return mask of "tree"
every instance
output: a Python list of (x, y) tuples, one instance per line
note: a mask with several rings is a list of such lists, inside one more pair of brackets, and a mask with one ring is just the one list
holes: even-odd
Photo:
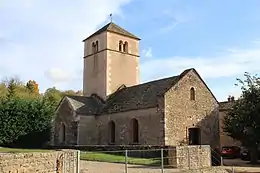
[(30, 94), (35, 94), (39, 95), (39, 88), (37, 83), (35, 83), (37, 82), (33, 80), (30, 80), (26, 83), (26, 87)]
[(8, 91), (7, 96), (8, 98), (13, 97), (15, 96), (16, 92), (17, 85), (15, 79), (10, 79), (12, 80), (8, 81), (7, 88)]
[(61, 100), (65, 95), (80, 95), (78, 96), (84, 95), (81, 93), (83, 92), (79, 90), (79, 91), (68, 90), (62, 91), (55, 88), (57, 87), (51, 87), (53, 88), (49, 88), (45, 91), (44, 96), (44, 98), (51, 102), (52, 104), (53, 102), (53, 105), (57, 106)]
[(55, 106), (57, 106), (62, 98), (63, 97), (63, 93), (59, 90), (54, 87), (50, 88), (48, 88), (45, 92), (43, 97)]
[(24, 98), (25, 99), (33, 99), (40, 96), (38, 92), (37, 94), (37, 87), (38, 87), (36, 83), (34, 84), (33, 82), (32, 84), (36, 85), (35, 93), (33, 93), (29, 90), (30, 84), (29, 86), (24, 84), (19, 78), (15, 77), (11, 77), (13, 78), (7, 78), (3, 80), (2, 81), (0, 84), (0, 96), (3, 97), (11, 97), (15, 96)]
[(40, 147), (49, 140), (50, 137), (51, 121), (54, 114), (54, 107), (50, 103), (45, 100), (41, 98), (37, 98), (30, 100), (24, 99), (19, 97), (13, 96), (14, 97), (4, 98), (0, 99), (0, 144), (5, 146), (20, 147)]
[(255, 75), (253, 77), (248, 73), (244, 73), (245, 80), (237, 79), (237, 80), (241, 86), (242, 93), (239, 99), (235, 101), (232, 108), (224, 119), (224, 132), (231, 137), (237, 140), (241, 141), (242, 145), (248, 148), (250, 152), (251, 158), (251, 163), (256, 163), (258, 159), (257, 158), (258, 153), (257, 153), (260, 140), (260, 82), (260, 78)]

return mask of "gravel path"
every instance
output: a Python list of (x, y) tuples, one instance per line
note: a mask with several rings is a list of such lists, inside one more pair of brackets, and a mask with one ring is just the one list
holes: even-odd
[[(112, 163), (102, 162), (85, 161), (81, 161), (81, 172), (79, 173), (124, 173), (125, 171), (125, 165), (123, 164)], [(136, 165), (128, 165), (128, 173), (161, 173), (161, 169), (157, 167), (148, 167)], [(248, 172), (255, 173), (260, 173), (260, 168), (258, 167), (235, 167), (235, 173), (244, 173)], [(190, 171), (193, 173), (201, 172), (208, 173), (228, 173), (228, 172), (223, 170), (223, 169), (214, 167), (214, 170), (208, 171), (210, 170), (198, 171)], [(166, 169), (165, 168), (164, 173), (178, 173), (185, 172), (180, 170), (174, 169)], [(231, 168), (231, 167), (225, 167), (225, 169), (233, 170)]]
[[(79, 173), (124, 173), (125, 171), (125, 165), (123, 164), (112, 163), (100, 162), (85, 161), (81, 161), (81, 172)], [(128, 165), (128, 173), (161, 173), (161, 169), (157, 167), (148, 167), (136, 165)], [(179, 170), (167, 169), (169, 170), (165, 170), (164, 173), (178, 173), (181, 171)]]

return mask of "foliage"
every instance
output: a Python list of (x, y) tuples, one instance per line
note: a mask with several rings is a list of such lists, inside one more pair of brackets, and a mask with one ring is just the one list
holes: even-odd
[(252, 76), (248, 73), (244, 73), (245, 80), (237, 79), (237, 80), (241, 86), (242, 93), (239, 99), (235, 101), (233, 107), (228, 113), (228, 114), (224, 119), (224, 130), (228, 135), (237, 140), (241, 141), (242, 144), (250, 149), (252, 157), (251, 158), (251, 162), (257, 162), (257, 149), (259, 145), (260, 141), (260, 134), (259, 136), (260, 130), (260, 79), (256, 75)]
[(50, 136), (51, 125), (51, 121), (54, 115), (54, 112), (57, 106), (64, 95), (79, 95), (83, 93), (80, 91), (72, 91), (74, 90), (61, 91), (55, 88), (55, 87), (47, 89), (45, 93), (40, 94), (38, 84), (33, 80), (29, 80), (26, 84), (17, 78), (13, 78), (15, 77), (9, 79), (7, 78), (0, 83), (0, 144), (11, 147), (18, 147), (31, 148), (40, 147), (49, 140)]
[(11, 79), (8, 83), (7, 88), (8, 94), (7, 92), (7, 97), (13, 97), (16, 93), (16, 85), (17, 85), (14, 79)]
[(66, 95), (82, 95), (82, 91), (76, 91), (76, 92), (72, 90), (61, 91), (57, 89), (54, 87), (50, 88), (49, 88), (45, 91), (44, 96), (44, 98), (49, 101), (54, 105), (57, 106), (62, 98)]
[(33, 80), (29, 80), (26, 84), (26, 87), (29, 93), (32, 94), (39, 94), (39, 88), (37, 83), (35, 83), (37, 82)]
[(10, 145), (15, 146), (13, 145), (19, 146), (23, 145), (23, 147), (30, 146), (31, 141), (32, 138), (34, 142), (33, 145), (41, 145), (49, 140), (49, 135), (51, 124), (52, 117), (54, 113), (54, 109), (49, 103), (42, 99), (27, 100), (17, 97), (12, 97), (10, 98), (2, 98), (0, 101), (0, 143), (3, 145)]

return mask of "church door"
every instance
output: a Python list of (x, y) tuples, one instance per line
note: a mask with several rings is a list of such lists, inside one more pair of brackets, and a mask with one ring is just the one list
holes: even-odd
[(139, 143), (139, 125), (137, 119), (132, 119), (132, 140), (134, 141), (131, 141), (135, 144)]
[(201, 132), (200, 128), (189, 128), (189, 145), (200, 145), (201, 143)]
[(114, 144), (115, 142), (115, 125), (114, 121), (110, 121), (109, 126), (109, 142), (110, 144)]

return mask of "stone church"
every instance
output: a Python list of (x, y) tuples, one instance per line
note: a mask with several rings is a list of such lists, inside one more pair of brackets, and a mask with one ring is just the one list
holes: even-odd
[(190, 144), (196, 145), (203, 144), (208, 144), (214, 147), (219, 144), (219, 104), (215, 97), (206, 84), (195, 69), (183, 69), (183, 72), (175, 76), (140, 84), (139, 65), (139, 45), (140, 39), (126, 30), (111, 22), (106, 25), (94, 33), (84, 40), (84, 57), (83, 96), (66, 96), (60, 101), (54, 121), (54, 134), (53, 139), (54, 145), (65, 145), (70, 146), (81, 145), (139, 145), (172, 146)]

